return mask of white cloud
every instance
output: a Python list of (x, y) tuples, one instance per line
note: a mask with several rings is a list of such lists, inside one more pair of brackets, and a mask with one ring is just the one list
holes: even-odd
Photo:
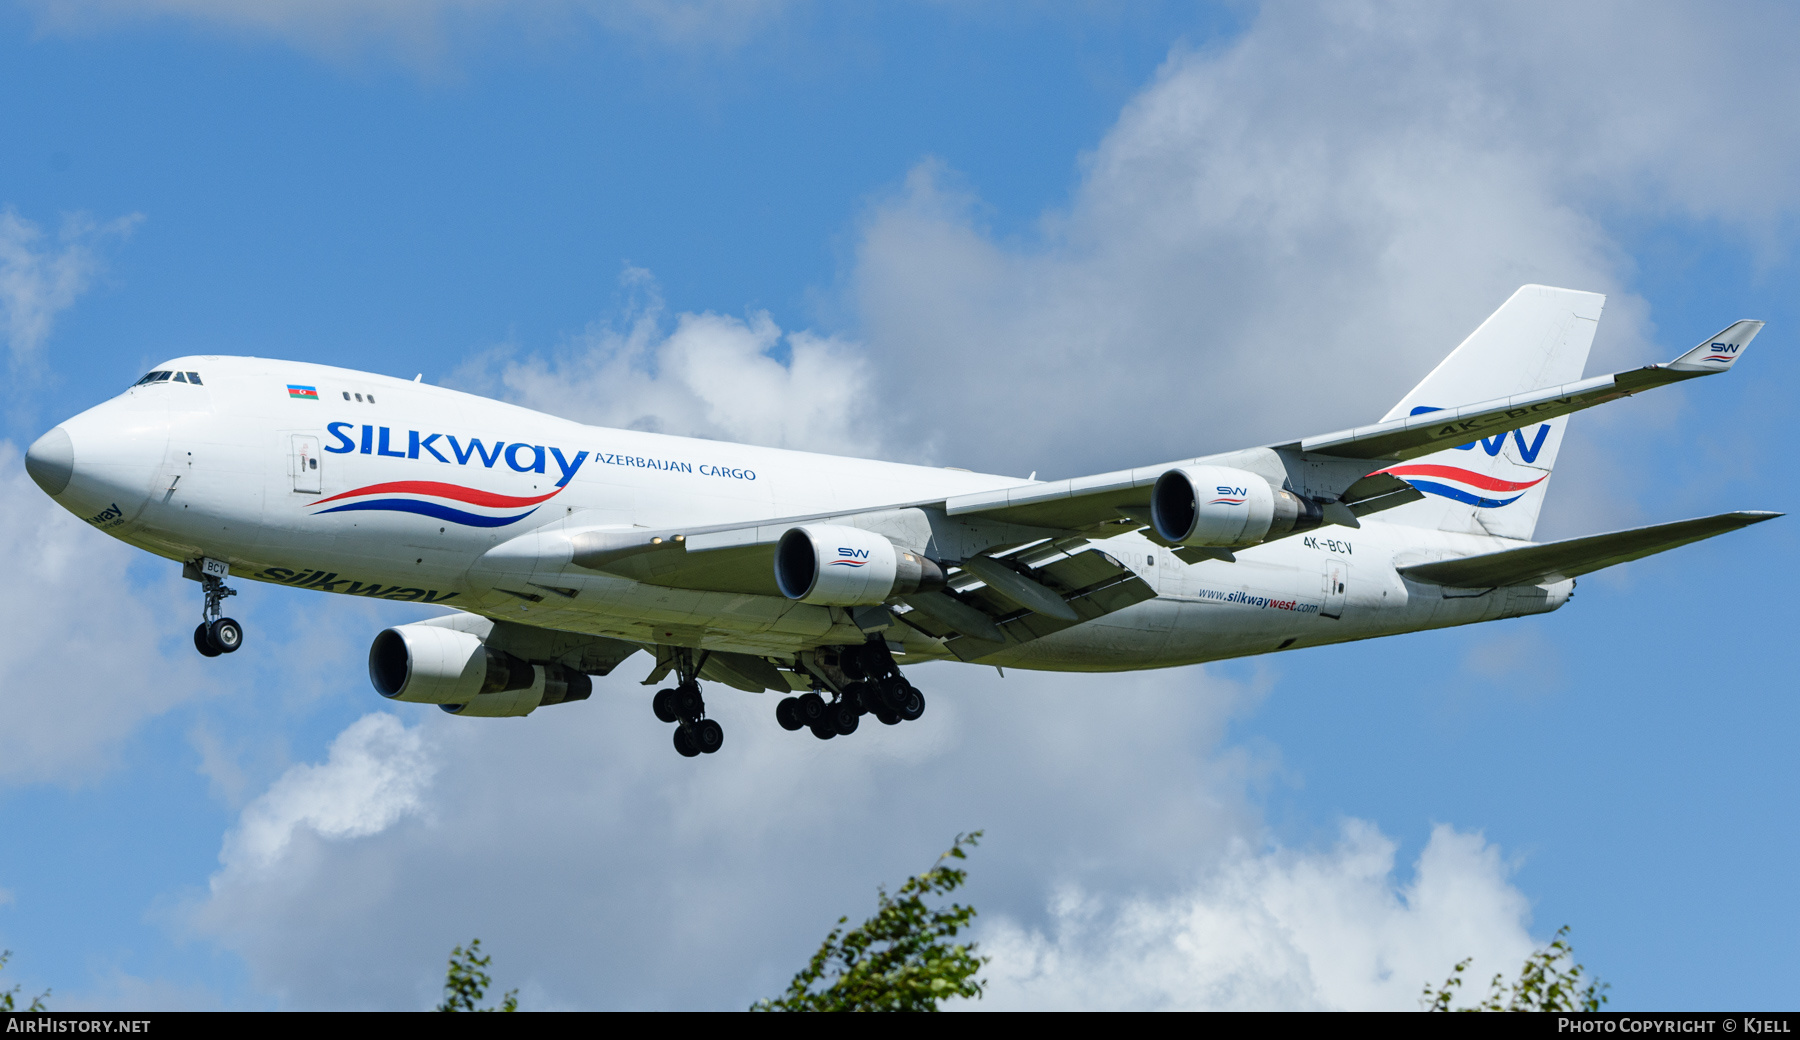
[(60, 312), (67, 309), (86, 290), (101, 264), (96, 250), (107, 238), (127, 235), (142, 218), (131, 216), (102, 223), (80, 215), (66, 217), (55, 242), (48, 242), (42, 229), (9, 208), (0, 211), (0, 328), (15, 366), (34, 366)]
[(26, 476), (18, 448), (0, 441), (0, 556), (8, 560), (8, 593), (0, 603), (0, 626), (12, 649), (0, 661), (0, 783), (79, 782), (109, 770), (122, 742), (139, 724), (207, 691), (210, 685), (191, 646), (191, 622), (199, 619), (197, 587), (168, 572), (147, 585), (134, 580), (129, 568), (142, 554), (93, 530), (54, 504)]
[(1168, 898), (1111, 901), (1073, 885), (1055, 895), (1048, 930), (1027, 930), (1007, 921), (987, 926), (977, 934), (991, 961), (986, 974), (991, 986), (978, 1007), (987, 1010), (1256, 1010), (1279, 1009), (1415, 1010), (1423, 986), (1441, 984), (1455, 962), (1473, 956), (1472, 979), (1497, 972), (1513, 975), (1534, 945), (1527, 931), (1528, 901), (1512, 886), (1498, 850), (1477, 836), (1438, 825), (1404, 885), (1394, 878), (1395, 845), (1369, 822), (1350, 820), (1337, 847), (1319, 851), (1233, 849), (1194, 889)]
[(369, 740), (367, 719), (339, 738), (324, 764), (298, 767), (247, 806), (205, 894), (169, 916), (181, 926), (243, 956), (257, 987), (292, 1007), (424, 1007), (434, 1000), (448, 948), (477, 935), (496, 956), (496, 982), (524, 987), (536, 1007), (740, 1007), (780, 989), (839, 915), (873, 905), (874, 886), (921, 870), (957, 831), (988, 827), (975, 869), (980, 906), (1027, 921), (1037, 915), (1045, 872), (1102, 888), (1118, 882), (1162, 888), (1257, 827), (1242, 790), (1264, 775), (1265, 764), (1237, 749), (1216, 752), (1228, 714), (1251, 693), (1193, 670), (1143, 677), (996, 676), (990, 669), (919, 668), (931, 705), (922, 721), (827, 742), (776, 727), (772, 698), (710, 688), (708, 712), (726, 727), (726, 749), (698, 761), (679, 758), (632, 665), (580, 704), (544, 709), (523, 720), (469, 720), (406, 705), (406, 728), (384, 721), (381, 741)]
[(877, 448), (877, 434), (866, 422), (871, 390), (868, 364), (851, 344), (805, 332), (783, 333), (766, 313), (756, 311), (745, 320), (711, 313), (678, 315), (665, 331), (663, 306), (648, 272), (630, 268), (623, 281), (641, 297), (619, 327), (595, 324), (552, 358), (503, 348), (473, 358), (451, 375), (451, 384), (495, 394), (526, 406), (599, 425), (848, 454), (870, 454)]
[(1223, 57), (1176, 57), (1087, 160), (1085, 177), (1068, 211), (1049, 215), (1036, 245), (994, 242), (974, 225), (969, 202), (948, 190), (930, 163), (915, 170), (901, 196), (871, 215), (855, 279), (873, 353), (894, 366), (981, 381), (995, 407), (966, 408), (963, 395), (915, 396), (914, 424), (982, 454), (941, 460), (1003, 469), (1036, 468), (1060, 474), (1243, 446), (1355, 424), (1380, 414), (1520, 284), (1532, 280), (1619, 291), (1607, 243), (1596, 224), (1557, 204), (1524, 157), (1487, 150), (1460, 136), (1420, 131), (1416, 110), (1350, 122), (1279, 89), (1343, 89), (1302, 71), (1309, 54), (1276, 57), (1286, 40), (1255, 34)]
[(198, 772), (208, 779), (211, 791), (215, 798), (234, 808), (240, 807), (246, 802), (249, 781), (234, 748), (227, 748), (212, 726), (203, 721), (194, 726), (189, 735), (190, 742), (199, 755)]
[[(1652, 346), (1651, 304), (1630, 294), (1632, 264), (1606, 224), (1621, 215), (1717, 220), (1744, 237), (1763, 235), (1766, 220), (1791, 219), (1800, 200), (1800, 131), (1775, 99), (1800, 92), (1793, 56), (1778, 45), (1800, 27), (1792, 7), (1745, 7), (1728, 16), (1681, 5), (1533, 5), (1424, 7), (1367, 3), (1264, 6), (1242, 37), (1203, 51), (1177, 51), (1087, 156), (1067, 205), (1043, 214), (1033, 234), (1002, 237), (983, 227), (980, 202), (936, 161), (926, 161), (867, 215), (851, 283), (879, 385), (890, 386), (896, 441), (927, 445), (932, 462), (1059, 477), (1330, 431), (1380, 415), (1521, 283), (1544, 282), (1609, 293), (1592, 372), (1665, 359), (1716, 328), (1667, 330), (1668, 344)], [(1679, 395), (1653, 396), (1604, 419), (1578, 418), (1564, 456), (1577, 467), (1598, 452), (1617, 475), (1605, 494), (1553, 494), (1548, 525), (1577, 510), (1588, 524), (1630, 520), (1632, 488), (1651, 479), (1643, 462), (1599, 443), (1595, 429), (1642, 426), (1679, 407)]]
[[(997, 959), (992, 1004), (1315, 1006), (1401, 1005), (1463, 956), (1509, 958), (1525, 949), (1524, 904), (1492, 846), (1441, 828), (1404, 886), (1392, 880), (1394, 845), (1366, 824), (1351, 824), (1335, 850), (1267, 850), (1249, 793), (1276, 764), (1223, 743), (1225, 722), (1258, 694), (1193, 669), (1151, 675), (1044, 676), (944, 666), (916, 673), (932, 701), (924, 721), (824, 742), (774, 726), (771, 698), (711, 690), (708, 710), (727, 727), (726, 749), (703, 760), (676, 757), (633, 674), (603, 680), (592, 701), (515, 720), (465, 720), (409, 705), (413, 727), (376, 714), (345, 730), (322, 765), (296, 767), (247, 808), (205, 897), (178, 914), (187, 927), (243, 955), (258, 986), (292, 1007), (426, 1007), (434, 997), (449, 946), (481, 936), (501, 987), (522, 986), (531, 1007), (737, 1007), (779, 990), (838, 916), (871, 910), (875, 886), (921, 870), (956, 831), (986, 826), (989, 836), (972, 858), (969, 899), (1000, 924), (981, 933)], [(1066, 897), (1045, 915), (1047, 879), (1061, 879)], [(1107, 984), (1138, 971), (1139, 981), (1107, 996)], [(1144, 894), (1106, 910), (1119, 891)], [(1092, 986), (1076, 986), (1070, 976), (1092, 971)]]
[(417, 729), (407, 729), (395, 715), (374, 712), (359, 719), (334, 739), (324, 764), (294, 766), (243, 811), (238, 828), (227, 836), (221, 858), (224, 865), (220, 883), (229, 885), (236, 875), (265, 870), (281, 858), (295, 834), (302, 828), (327, 841), (375, 836), (404, 817), (421, 811), (423, 794), (436, 770)]

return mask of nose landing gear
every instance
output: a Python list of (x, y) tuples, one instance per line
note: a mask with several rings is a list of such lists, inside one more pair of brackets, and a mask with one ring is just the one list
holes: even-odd
[(202, 582), (204, 596), (203, 619), (194, 632), (194, 641), (197, 651), (208, 658), (234, 652), (241, 647), (244, 638), (241, 625), (234, 619), (222, 616), (222, 603), (225, 598), (236, 595), (236, 591), (224, 585), (224, 579), (228, 574), (228, 566), (222, 562), (208, 558), (200, 561), (198, 565), (189, 564), (183, 573)]

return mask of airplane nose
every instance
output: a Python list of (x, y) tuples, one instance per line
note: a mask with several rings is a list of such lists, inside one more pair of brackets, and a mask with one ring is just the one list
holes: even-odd
[(74, 455), (71, 437), (64, 427), (58, 426), (49, 431), (32, 444), (26, 453), (26, 466), (29, 476), (52, 498), (62, 493), (68, 486), (73, 475)]

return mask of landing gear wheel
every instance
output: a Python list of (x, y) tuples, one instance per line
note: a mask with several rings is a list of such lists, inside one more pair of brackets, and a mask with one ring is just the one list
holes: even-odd
[(902, 720), (900, 716), (886, 709), (882, 709), (873, 713), (878, 720), (884, 725), (890, 726), (899, 724)]
[(205, 626), (207, 639), (216, 650), (222, 653), (233, 653), (241, 647), (243, 639), (242, 627), (232, 618), (220, 618)]
[(195, 628), (194, 637), (194, 643), (197, 651), (204, 656), (210, 658), (221, 655), (221, 650), (212, 645), (207, 633), (208, 626), (204, 621)]
[(847, 702), (841, 702), (832, 707), (828, 715), (828, 723), (833, 726), (838, 734), (847, 736), (855, 732), (858, 727), (861, 713), (856, 707)]
[(910, 684), (901, 676), (896, 675), (883, 678), (880, 682), (876, 694), (883, 707), (898, 714), (904, 702), (907, 690), (911, 689)]
[(691, 735), (687, 727), (683, 726), (677, 728), (674, 732), (673, 742), (676, 751), (684, 757), (695, 757), (702, 752)]
[(775, 714), (778, 722), (784, 730), (795, 731), (802, 729), (804, 725), (797, 712), (798, 698), (788, 697), (778, 703)]
[(925, 709), (925, 700), (922, 694), (915, 688), (908, 686), (906, 696), (896, 712), (903, 721), (914, 721), (921, 717)]
[(849, 685), (846, 689), (846, 700), (868, 713), (883, 707), (881, 689), (876, 684), (867, 682), (857, 682)]
[(653, 698), (653, 711), (657, 718), (664, 723), (672, 723), (679, 720), (674, 707), (675, 690), (671, 689), (664, 689), (657, 692)]
[(838, 735), (835, 727), (825, 720), (821, 720), (810, 725), (810, 730), (815, 737), (821, 740), (829, 740)]
[(826, 706), (822, 697), (818, 693), (810, 692), (797, 697), (795, 708), (796, 718), (805, 726), (812, 726), (824, 719), (826, 712)]
[(689, 682), (680, 685), (673, 690), (672, 706), (678, 716), (688, 719), (696, 718), (704, 712), (704, 703), (698, 683)]
[(719, 723), (710, 719), (704, 719), (692, 725), (693, 741), (701, 753), (710, 754), (717, 752), (723, 744), (723, 731)]

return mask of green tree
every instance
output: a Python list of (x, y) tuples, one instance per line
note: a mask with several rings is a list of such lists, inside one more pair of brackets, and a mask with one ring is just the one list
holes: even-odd
[(1559, 930), (1551, 943), (1530, 955), (1524, 963), (1518, 979), (1508, 987), (1499, 973), (1493, 977), (1489, 995), (1474, 1007), (1452, 1008), (1451, 1002), (1464, 981), (1464, 974), (1472, 960), (1467, 958), (1455, 965), (1452, 975), (1436, 990), (1427, 983), (1421, 999), (1422, 1008), (1429, 1011), (1575, 1011), (1596, 1012), (1609, 1000), (1605, 991), (1611, 987), (1584, 974), (1584, 966), (1574, 962), (1572, 948), (1566, 940), (1570, 929), (1566, 925)]
[[(21, 987), (16, 986), (9, 990), (0, 991), (0, 1011), (10, 1012), (16, 1010), (15, 1003), (15, 997)], [(39, 1012), (48, 1010), (44, 1002), (51, 993), (48, 989), (33, 1000), (26, 1010), (30, 1012)], [(0, 969), (4, 968), (11, 955), (11, 950), (0, 951)]]
[(954, 997), (981, 997), (985, 983), (975, 977), (988, 958), (976, 955), (976, 943), (951, 943), (976, 915), (974, 908), (953, 903), (944, 909), (932, 910), (924, 903), (927, 896), (947, 896), (966, 881), (966, 871), (947, 862), (966, 859), (963, 847), (975, 847), (982, 831), (957, 836), (952, 848), (939, 857), (931, 869), (906, 881), (894, 897), (879, 887), (877, 914), (846, 932), (847, 917), (841, 917), (805, 969), (795, 976), (783, 997), (754, 1003), (751, 1011), (936, 1011), (940, 1001)]
[(436, 1010), (443, 1012), (517, 1011), (516, 989), (506, 992), (499, 1008), (478, 1006), (492, 980), (485, 970), (491, 961), (491, 955), (483, 956), (480, 952), (480, 939), (472, 939), (466, 951), (461, 945), (454, 948), (449, 960), (443, 1002)]

